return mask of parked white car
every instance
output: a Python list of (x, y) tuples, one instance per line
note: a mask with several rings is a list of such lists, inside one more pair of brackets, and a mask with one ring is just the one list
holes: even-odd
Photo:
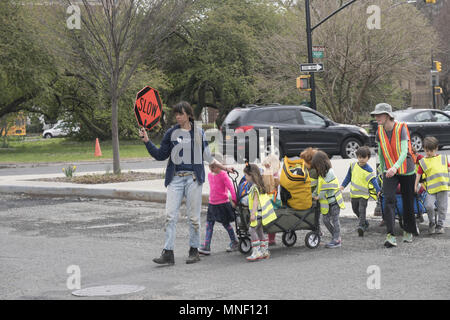
[(61, 120), (59, 120), (52, 128), (48, 129), (43, 132), (43, 137), (47, 139), (60, 136), (65, 136), (72, 132), (78, 132), (80, 128), (78, 127), (72, 128), (66, 123)]
[(448, 104), (444, 109), (443, 111), (450, 115), (450, 104)]

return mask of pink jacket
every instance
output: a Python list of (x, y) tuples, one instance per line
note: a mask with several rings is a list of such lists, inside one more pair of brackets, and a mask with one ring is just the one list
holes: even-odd
[(231, 193), (232, 199), (236, 203), (236, 196), (234, 188), (231, 181), (227, 175), (226, 171), (222, 171), (216, 175), (210, 172), (208, 175), (208, 179), (210, 188), (209, 203), (214, 205), (221, 204), (229, 202), (228, 191)]

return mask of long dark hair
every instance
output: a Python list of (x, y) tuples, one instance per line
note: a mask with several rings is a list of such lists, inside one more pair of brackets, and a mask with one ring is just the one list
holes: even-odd
[(263, 193), (268, 193), (265, 187), (262, 176), (261, 175), (260, 170), (258, 166), (254, 164), (250, 164), (246, 163), (246, 165), (244, 169), (244, 173), (248, 175), (252, 178), (253, 182), (253, 184), (257, 186), (259, 192), (265, 194)]
[(182, 114), (185, 113), (188, 115), (190, 121), (193, 122), (194, 122), (194, 118), (193, 109), (191, 105), (187, 102), (186, 101), (182, 101), (173, 106), (173, 112), (176, 113)]
[(311, 163), (311, 167), (315, 169), (316, 169), (317, 172), (319, 176), (325, 177), (328, 172), (332, 167), (331, 162), (326, 153), (322, 151), (317, 151), (313, 157)]

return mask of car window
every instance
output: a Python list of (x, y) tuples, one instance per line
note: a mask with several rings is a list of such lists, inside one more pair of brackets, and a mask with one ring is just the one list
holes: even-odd
[(289, 124), (298, 124), (297, 114), (297, 110), (280, 110), (276, 112), (278, 113), (279, 121), (280, 123)]
[(424, 111), (426, 112), (421, 112), (415, 115), (414, 120), (417, 122), (432, 122), (433, 120), (431, 113), (428, 111)]
[(441, 113), (437, 112), (433, 112), (433, 116), (435, 117), (437, 122), (450, 122), (450, 117)]
[(232, 124), (237, 122), (244, 117), (246, 111), (245, 111), (241, 109), (233, 109), (227, 116), (225, 120), (224, 119), (224, 124)]
[(252, 116), (253, 120), (257, 122), (279, 122), (278, 112), (276, 112), (273, 110), (260, 110), (258, 109), (253, 111)]
[(305, 111), (301, 111), (301, 114), (305, 125), (321, 126), (325, 126), (325, 120), (317, 115), (311, 112)]

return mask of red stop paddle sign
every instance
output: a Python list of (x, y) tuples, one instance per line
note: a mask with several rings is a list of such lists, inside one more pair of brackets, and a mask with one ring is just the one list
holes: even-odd
[(162, 115), (162, 103), (158, 91), (146, 85), (137, 95), (134, 107), (135, 116), (139, 125), (149, 130), (159, 123)]

